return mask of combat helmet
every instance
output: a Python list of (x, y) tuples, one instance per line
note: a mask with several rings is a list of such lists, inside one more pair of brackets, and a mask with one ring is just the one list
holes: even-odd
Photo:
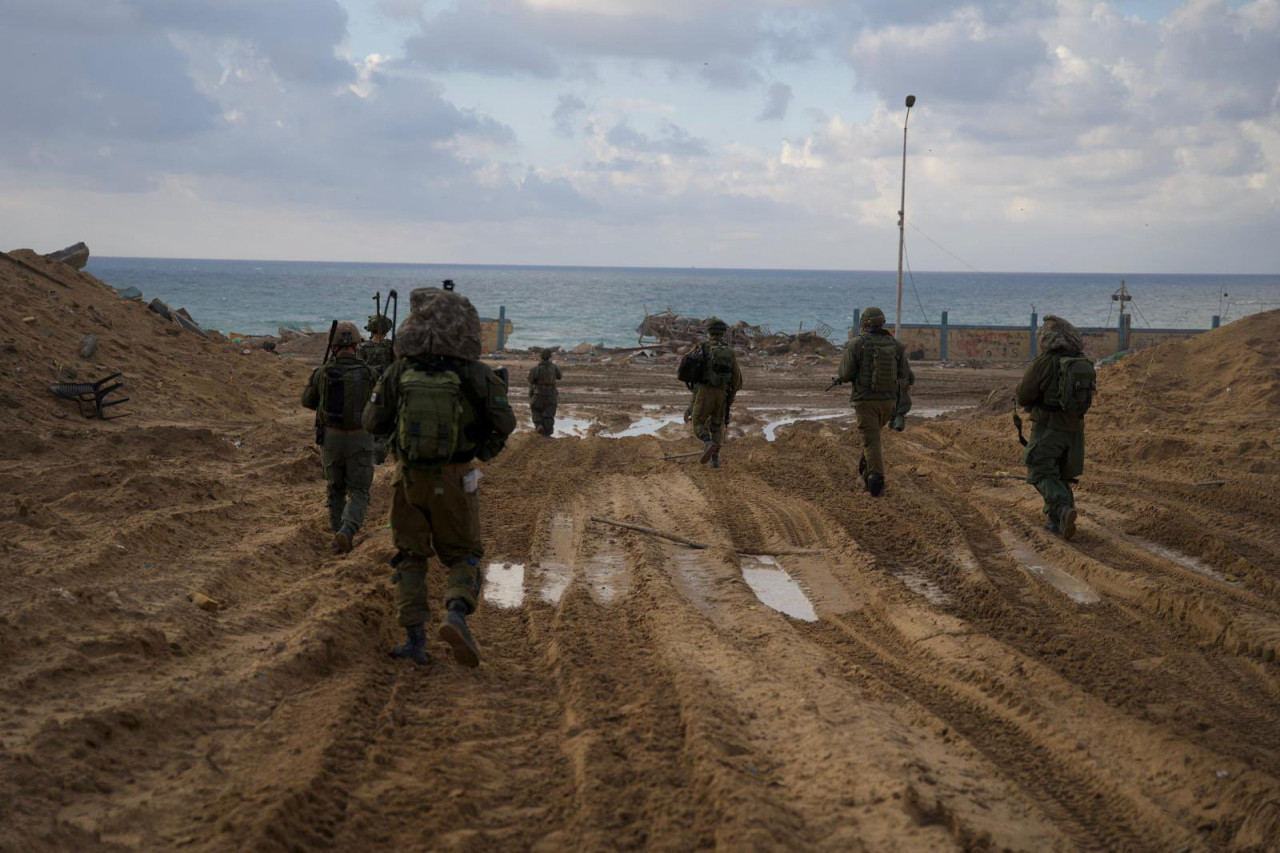
[(550, 348), (543, 348), (539, 353), (541, 360), (546, 361), (550, 361), (553, 355), (553, 350)]
[(414, 289), (410, 294), (410, 313), (397, 330), (395, 345), (397, 357), (410, 357), (430, 354), (470, 360), (479, 359), (481, 352), (481, 329), (479, 315), (469, 299), (451, 290), (430, 287)]
[(724, 335), (727, 331), (728, 325), (722, 320), (714, 316), (707, 319), (704, 324), (707, 333), (711, 335)]
[(877, 307), (870, 307), (861, 313), (860, 324), (861, 328), (878, 328), (883, 327), (886, 321), (886, 316), (883, 310)]
[(365, 329), (372, 334), (378, 334), (385, 335), (391, 331), (393, 324), (388, 316), (381, 314), (369, 315)]
[(344, 321), (339, 323), (334, 333), (332, 347), (335, 350), (347, 347), (356, 347), (363, 339), (361, 333), (354, 323)]

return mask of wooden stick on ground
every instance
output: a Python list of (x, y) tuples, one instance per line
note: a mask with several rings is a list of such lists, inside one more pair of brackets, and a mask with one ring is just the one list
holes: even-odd
[(664, 456), (660, 460), (670, 460), (694, 457), (696, 456), (700, 456), (706, 451), (700, 450), (696, 451)]
[(1223, 486), (1228, 482), (1224, 480), (1207, 480), (1203, 481), (1199, 481), (1192, 484), (1197, 487), (1212, 486)]
[(679, 543), (695, 549), (707, 549), (706, 545), (678, 536), (647, 527), (617, 521), (591, 515), (590, 521), (633, 530)]

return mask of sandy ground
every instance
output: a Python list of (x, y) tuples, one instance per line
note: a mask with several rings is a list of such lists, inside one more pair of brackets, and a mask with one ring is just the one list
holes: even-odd
[[(971, 407), (887, 437), (889, 493), (877, 502), (856, 488), (857, 443), (846, 416), (766, 428), (799, 410), (841, 410), (844, 393), (822, 394), (830, 362), (747, 365), (741, 417), (721, 470), (658, 457), (698, 446), (681, 428), (660, 426), (686, 402), (668, 364), (567, 362), (562, 409), (581, 420), (584, 438), (542, 439), (524, 428), (483, 472), (484, 532), (490, 583), (474, 626), (487, 660), (477, 672), (458, 669), (439, 648), (426, 670), (385, 657), (397, 634), (386, 563), (389, 466), (379, 470), (366, 534), (347, 558), (327, 553), (322, 482), (308, 414), (297, 405), (306, 364), (181, 332), (66, 267), (49, 269), (56, 282), (0, 264), (0, 288), (17, 311), (0, 318), (6, 388), (0, 409), (0, 706), (0, 850), (489, 849), (1273, 849), (1280, 834), (1280, 469), (1274, 448), (1280, 440), (1280, 314), (1254, 316), (1187, 344), (1163, 345), (1105, 370), (1089, 433), (1090, 465), (1078, 493), (1082, 532), (1068, 544), (1041, 531), (1038, 495), (1015, 478), (1019, 456), (1005, 400), (1016, 371), (920, 367), (917, 408)], [(106, 423), (84, 420), (44, 390), (54, 373), (94, 374), (124, 369), (134, 416)], [(594, 514), (661, 529), (708, 545), (704, 551), (589, 521)], [(102, 339), (94, 358), (75, 356), (86, 332)], [(195, 592), (221, 604), (208, 612), (188, 599)], [(529, 362), (503, 361), (520, 379)]]

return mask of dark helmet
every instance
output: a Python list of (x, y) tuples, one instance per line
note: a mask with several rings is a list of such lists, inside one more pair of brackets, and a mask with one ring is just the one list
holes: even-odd
[(384, 335), (390, 332), (392, 328), (392, 321), (386, 316), (382, 314), (369, 315), (365, 329), (372, 334), (380, 334)]
[(348, 322), (341, 322), (336, 329), (333, 340), (333, 348), (336, 349), (348, 347), (354, 347), (362, 341), (362, 336), (359, 330), (354, 323)]
[(705, 327), (708, 334), (713, 335), (722, 335), (726, 333), (728, 328), (727, 324), (722, 320), (712, 316), (705, 321)]
[(869, 307), (861, 314), (860, 325), (863, 328), (878, 328), (883, 327), (886, 321), (886, 316), (882, 309), (875, 307)]
[(541, 360), (548, 361), (552, 359), (553, 354), (553, 350), (550, 348), (544, 348), (539, 353)]

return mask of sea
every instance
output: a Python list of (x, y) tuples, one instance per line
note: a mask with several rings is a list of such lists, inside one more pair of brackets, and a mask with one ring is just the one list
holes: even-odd
[[(332, 319), (355, 320), (361, 326), (393, 289), (400, 295), (399, 320), (407, 313), (409, 291), (451, 279), (485, 317), (497, 318), (502, 311), (514, 325), (509, 347), (572, 346), (584, 342), (613, 347), (637, 345), (637, 327), (645, 315), (667, 311), (694, 317), (714, 316), (791, 333), (815, 329), (842, 343), (856, 310), (879, 305), (893, 321), (897, 284), (897, 271), (776, 270), (676, 268), (504, 266), (94, 257), (86, 270), (116, 288), (136, 287), (147, 300), (157, 297), (175, 308), (185, 308), (201, 326), (230, 334), (275, 334), (281, 326), (324, 331)], [(903, 277), (902, 323), (937, 323), (943, 310), (952, 325), (1027, 325), (1033, 315), (1058, 314), (1083, 327), (1115, 324), (1119, 304), (1113, 297), (1124, 281), (1134, 328), (1209, 328), (1214, 314), (1225, 324), (1250, 313), (1280, 308), (1280, 275), (1220, 275), (916, 272)]]

